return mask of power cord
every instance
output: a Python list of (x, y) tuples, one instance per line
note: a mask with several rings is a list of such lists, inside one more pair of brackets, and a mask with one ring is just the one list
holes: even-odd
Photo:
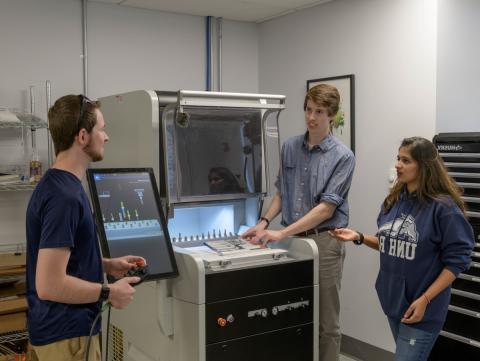
[[(109, 303), (105, 303), (102, 307), (100, 311), (99, 311), (92, 324), (88, 338), (85, 356), (85, 361), (88, 361), (89, 357), (89, 353), (93, 331), (102, 314), (107, 308), (109, 309), (108, 318), (108, 322), (109, 322), (111, 305)], [(108, 326), (107, 324), (107, 338), (108, 336)], [(108, 337), (107, 339), (107, 349), (108, 347)]]
[(106, 339), (105, 346), (105, 361), (108, 361), (108, 357), (109, 339), (110, 322), (111, 308), (111, 307), (108, 308), (107, 323)]

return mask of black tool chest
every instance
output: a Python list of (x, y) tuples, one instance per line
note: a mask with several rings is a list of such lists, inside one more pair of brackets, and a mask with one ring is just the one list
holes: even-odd
[(468, 271), (462, 272), (452, 285), (452, 295), (446, 322), (428, 360), (433, 361), (475, 361), (480, 360), (480, 133), (439, 133), (433, 140), (450, 174), (464, 191), (463, 199), (466, 203), (468, 219), (473, 228), (475, 237), (475, 246), (472, 256), (472, 262)]

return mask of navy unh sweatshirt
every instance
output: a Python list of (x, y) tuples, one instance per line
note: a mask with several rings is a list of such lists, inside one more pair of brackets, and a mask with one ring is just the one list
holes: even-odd
[[(471, 253), (474, 246), (474, 237), (472, 228), (464, 216), (461, 210), (449, 196), (443, 196), (439, 199), (425, 204), (419, 202), (416, 193), (409, 194), (405, 190), (401, 195), (399, 201), (387, 212), (382, 208), (377, 220), (380, 257), (380, 269), (376, 283), (376, 289), (383, 310), (386, 315), (400, 320), (411, 303), (423, 294), (445, 268), (452, 272), (456, 276), (468, 268), (471, 261)], [(433, 299), (426, 309), (424, 317), (421, 321), (410, 326), (429, 332), (439, 332), (445, 320), (450, 299), (450, 286)]]

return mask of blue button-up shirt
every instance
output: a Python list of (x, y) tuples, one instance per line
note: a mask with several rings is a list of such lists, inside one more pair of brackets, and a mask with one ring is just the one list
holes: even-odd
[(282, 197), (282, 225), (288, 226), (301, 218), (317, 205), (322, 202), (334, 204), (336, 209), (332, 217), (315, 227), (319, 229), (327, 228), (331, 229), (348, 226), (349, 210), (347, 198), (352, 179), (355, 163), (355, 159), (352, 151), (332, 135), (328, 135), (321, 143), (308, 149), (308, 133), (287, 139), (282, 148), (282, 170), (277, 179), (276, 186)]

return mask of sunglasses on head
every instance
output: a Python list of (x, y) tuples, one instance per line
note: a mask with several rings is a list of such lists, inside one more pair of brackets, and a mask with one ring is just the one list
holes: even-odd
[(77, 123), (78, 124), (78, 128), (77, 132), (81, 129), (81, 125), (85, 114), (87, 110), (88, 104), (94, 105), (95, 106), (96, 105), (96, 101), (94, 101), (85, 96), (86, 95), (81, 94), (79, 96), (81, 100), (81, 104), (80, 113)]

